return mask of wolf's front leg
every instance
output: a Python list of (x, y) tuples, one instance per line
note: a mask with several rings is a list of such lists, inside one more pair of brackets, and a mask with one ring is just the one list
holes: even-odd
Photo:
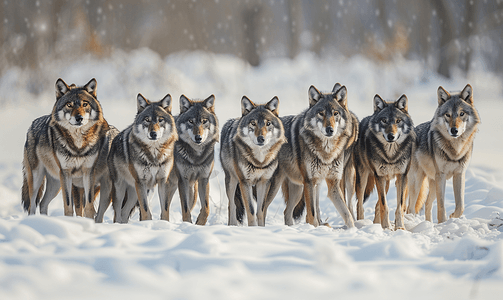
[(438, 223), (442, 223), (446, 221), (446, 216), (444, 199), (445, 195), (446, 177), (446, 175), (442, 173), (438, 172), (437, 171), (435, 178), (436, 185), (437, 207), (437, 215)]
[(191, 210), (190, 203), (191, 205), (191, 200), (194, 196), (194, 193), (189, 181), (185, 178), (181, 177), (178, 181), (178, 187), (181, 204), (182, 212), (182, 218), (184, 222), (187, 222), (192, 223), (191, 216)]
[(465, 171), (460, 172), (462, 173), (455, 173), (453, 177), (453, 185), (455, 200), (455, 210), (450, 216), (450, 218), (458, 218), (463, 214), (464, 210), (464, 205), (465, 183)]
[(257, 226), (257, 223), (255, 201), (253, 195), (253, 189), (252, 185), (250, 185), (248, 181), (243, 180), (239, 182), (239, 187), (241, 190), (242, 197), (243, 199), (243, 203), (247, 214), (248, 222), (248, 226)]
[(135, 186), (136, 184), (136, 191), (138, 199), (140, 210), (140, 221), (147, 220), (152, 220), (152, 218), (150, 210), (148, 204), (148, 189), (146, 183), (141, 181), (136, 181)]
[[(376, 185), (378, 193), (378, 202), (380, 214), (379, 213), (380, 217), (381, 224), (383, 229), (390, 228), (389, 213), (389, 209), (387, 204), (386, 195), (386, 180), (382, 177), (377, 177), (377, 175), (375, 179), (376, 181)], [(376, 210), (376, 217), (377, 215), (377, 208)]]
[[(178, 178), (174, 170), (173, 170), (169, 176), (167, 181), (166, 184), (166, 194), (164, 202), (160, 196), (161, 214), (161, 220), (169, 221), (169, 217), (170, 205), (174, 195), (178, 187)], [(159, 189), (161, 188), (160, 186)]]
[[(195, 183), (195, 190), (198, 190), (201, 206), (200, 212), (197, 218), (196, 223), (198, 225), (205, 225), (210, 211), (209, 206), (209, 178), (200, 178), (198, 182)], [(196, 198), (196, 195), (194, 195), (194, 198)]]
[(405, 230), (404, 223), (404, 212), (403, 208), (405, 207), (406, 193), (407, 178), (406, 174), (402, 174), (397, 176), (397, 184), (396, 182), (397, 190), (397, 207), (395, 213), (395, 230), (400, 229), (401, 229)]
[(72, 182), (71, 171), (69, 170), (61, 170), (60, 173), (60, 180), (62, 189), (64, 204), (64, 212), (65, 216), (73, 216), (73, 200), (71, 196), (72, 192)]
[(268, 181), (264, 180), (259, 181), (256, 186), (257, 192), (257, 221), (259, 226), (265, 226), (265, 216), (266, 214), (264, 210), (265, 198), (267, 194), (268, 188)]
[(354, 227), (354, 222), (353, 217), (348, 207), (344, 201), (339, 181), (335, 179), (328, 179), (326, 180), (328, 188), (328, 195), (330, 199), (339, 213), (342, 217), (347, 227), (350, 228)]
[(85, 217), (90, 218), (94, 218), (95, 216), (94, 201), (94, 178), (95, 178), (93, 169), (89, 168), (84, 170), (83, 171), (84, 199), (83, 203), (84, 213)]
[(317, 214), (316, 205), (315, 200), (316, 202), (316, 182), (313, 180), (305, 179), (304, 182), (304, 195), (306, 203), (306, 222), (316, 227), (319, 226), (319, 222)]

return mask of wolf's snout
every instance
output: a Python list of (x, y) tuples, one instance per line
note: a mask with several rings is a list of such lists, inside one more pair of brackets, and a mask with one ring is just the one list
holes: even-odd
[(392, 133), (388, 133), (387, 136), (387, 141), (389, 142), (394, 141), (395, 137), (396, 136)]
[(195, 142), (199, 144), (200, 143), (202, 142), (202, 136), (200, 135), (196, 135), (195, 138)]
[(333, 127), (329, 126), (327, 126), (325, 132), (326, 130), (326, 135), (328, 136), (332, 136), (334, 134), (334, 130)]
[(265, 141), (264, 135), (263, 137), (262, 135), (257, 137), (257, 141), (259, 144), (263, 144)]
[(76, 122), (78, 123), (82, 122), (84, 118), (82, 118), (84, 117), (80, 115), (76, 115), (75, 118)]
[(157, 139), (157, 132), (153, 131), (151, 132), (150, 133), (150, 138), (153, 140)]
[(453, 136), (457, 136), (459, 131), (458, 130), (456, 127), (452, 127), (450, 130), (451, 135)]

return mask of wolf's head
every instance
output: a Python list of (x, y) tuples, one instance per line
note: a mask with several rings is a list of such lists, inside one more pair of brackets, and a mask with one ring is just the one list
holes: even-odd
[(466, 131), (475, 127), (480, 121), (479, 116), (473, 104), (473, 91), (471, 85), (467, 84), (461, 92), (457, 93), (450, 93), (440, 86), (437, 91), (438, 99), (438, 106), (436, 116), (438, 124), (445, 124), (445, 131), (442, 131), (445, 136), (456, 138), (460, 137)]
[(239, 123), (238, 136), (246, 142), (250, 147), (262, 147), (272, 145), (280, 141), (283, 142), (285, 139), (283, 126), (281, 121), (278, 116), (279, 110), (279, 99), (275, 97), (265, 104), (261, 105), (257, 105), (244, 95), (241, 101), (242, 111), (242, 117)]
[(53, 118), (60, 124), (68, 128), (79, 128), (102, 118), (102, 110), (100, 104), (97, 99), (96, 89), (97, 85), (96, 79), (92, 79), (85, 85), (81, 87), (77, 87), (75, 84), (67, 85), (60, 77), (56, 83), (56, 102), (53, 111)]
[(202, 101), (191, 100), (184, 95), (180, 96), (180, 114), (176, 121), (180, 139), (190, 144), (202, 145), (209, 141), (218, 140), (219, 136), (218, 127), (218, 120), (214, 110), (215, 96), (212, 95)]
[(305, 124), (303, 124), (318, 136), (325, 138), (330, 138), (339, 136), (342, 131), (344, 131), (348, 118), (347, 99), (347, 91), (346, 87), (336, 83), (331, 93), (321, 93), (316, 87), (312, 86), (308, 90), (310, 106), (306, 114)]
[(405, 138), (409, 134), (413, 128), (413, 123), (408, 113), (408, 98), (403, 94), (398, 100), (391, 102), (384, 101), (377, 93), (374, 98), (374, 113), (371, 119), (371, 129), (378, 138), (383, 138), (387, 143), (399, 142)]
[(133, 133), (145, 143), (150, 143), (157, 142), (162, 143), (174, 135), (176, 135), (176, 129), (173, 118), (171, 114), (171, 96), (168, 94), (161, 100), (157, 102), (151, 102), (140, 94), (137, 95), (137, 107), (138, 111), (134, 123)]

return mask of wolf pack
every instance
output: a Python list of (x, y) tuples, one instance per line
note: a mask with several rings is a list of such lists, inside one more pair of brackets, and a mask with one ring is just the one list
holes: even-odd
[[(432, 204), (436, 198), (438, 223), (446, 221), (445, 196), (446, 180), (453, 179), (455, 210), (449, 217), (458, 219), (464, 212), (465, 172), (469, 163), (480, 118), (474, 105), (472, 87), (468, 84), (459, 92), (449, 92), (440, 86), (437, 91), (438, 105), (430, 121), (415, 126), (408, 111), (408, 99), (404, 94), (395, 101), (387, 101), (376, 94), (372, 100), (374, 112), (360, 121), (349, 109), (347, 88), (337, 82), (329, 92), (322, 92), (313, 86), (309, 86), (307, 108), (297, 115), (280, 116), (278, 96), (263, 104), (257, 104), (244, 95), (241, 100), (241, 116), (227, 121), (220, 130), (215, 108), (215, 95), (203, 99), (191, 99), (181, 94), (179, 101), (180, 115), (172, 116), (172, 98), (169, 94), (157, 102), (149, 100), (141, 94), (137, 94), (137, 112), (133, 123), (122, 131), (107, 123), (97, 96), (97, 81), (93, 78), (85, 86), (69, 85), (61, 79), (56, 80), (56, 100), (51, 114), (36, 118), (28, 129), (23, 160), (22, 207), (31, 215), (36, 213), (38, 207), (41, 214), (48, 214), (48, 204), (62, 190), (65, 216), (85, 216), (101, 223), (109, 206), (113, 206), (114, 222), (127, 223), (137, 208), (140, 220), (151, 220), (150, 201), (157, 185), (161, 211), (160, 219), (169, 221), (171, 201), (178, 189), (183, 222), (192, 222), (191, 214), (199, 197), (200, 209), (195, 224), (205, 225), (209, 215), (209, 182), (215, 163), (215, 144), (220, 142), (220, 160), (225, 176), (225, 188), (228, 201), (228, 225), (243, 224), (265, 226), (267, 209), (281, 188), (285, 203), (284, 220), (286, 225), (293, 225), (305, 214), (305, 221), (313, 226), (328, 225), (320, 217), (320, 185), (326, 181), (327, 195), (348, 228), (354, 227), (356, 220), (364, 219), (364, 204), (375, 189), (377, 193), (374, 222), (391, 229), (404, 229), (404, 214), (419, 213), (424, 205), (425, 219), (432, 222)], [(397, 202), (393, 226), (390, 221), (387, 193), (394, 178)], [(355, 214), (353, 197), (357, 200)], [(94, 204), (99, 194), (99, 205)]]

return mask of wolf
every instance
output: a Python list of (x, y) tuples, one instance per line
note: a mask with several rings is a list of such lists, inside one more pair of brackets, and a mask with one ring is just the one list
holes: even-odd
[(177, 188), (179, 192), (184, 222), (192, 222), (191, 217), (191, 211), (195, 203), (198, 193), (201, 203), (201, 209), (195, 224), (201, 225), (205, 225), (209, 214), (209, 179), (214, 166), (214, 146), (219, 140), (219, 128), (218, 119), (215, 113), (215, 96), (213, 95), (201, 101), (188, 99), (185, 95), (181, 95), (180, 100), (180, 114), (174, 118), (179, 138), (175, 143), (174, 158), (174, 166), (168, 178), (168, 193), (167, 202), (163, 204), (167, 212), (167, 218), (169, 218), (169, 209), (172, 198)]
[(284, 129), (279, 116), (279, 99), (275, 97), (265, 104), (261, 105), (254, 104), (248, 97), (243, 96), (241, 101), (242, 117), (228, 120), (224, 125), (221, 132), (222, 145), (220, 151), (220, 159), (224, 171), (226, 191), (229, 202), (229, 218), (228, 225), (237, 225), (241, 209), (245, 209), (249, 226), (259, 225), (265, 226), (265, 218), (262, 207), (269, 187), (269, 183), (278, 166), (278, 154), (282, 145), (286, 142)]
[(152, 220), (148, 201), (156, 184), (158, 184), (158, 190), (161, 206), (161, 219), (168, 220), (168, 212), (163, 204), (167, 203), (168, 188), (167, 179), (173, 167), (173, 154), (175, 142), (179, 140), (174, 119), (171, 113), (172, 103), (170, 94), (166, 95), (163, 99), (157, 102), (151, 102), (141, 94), (137, 94), (137, 113), (132, 125), (119, 133), (113, 140), (107, 162), (112, 178), (114, 191), (112, 201), (114, 212), (114, 222), (127, 223), (131, 212), (137, 204), (139, 204), (140, 220)]
[(436, 196), (437, 202), (437, 216), (439, 224), (447, 220), (444, 203), (446, 180), (453, 178), (453, 185), (455, 200), (455, 209), (450, 218), (458, 218), (463, 214), (464, 206), (465, 173), (472, 155), (474, 139), (478, 129), (478, 124), (482, 121), (474, 105), (472, 85), (467, 84), (461, 92), (448, 92), (441, 86), (437, 89), (438, 106), (431, 121), (423, 123), (416, 127), (417, 137), (417, 147), (414, 153), (411, 171), (411, 180), (409, 184), (410, 194), (409, 212), (419, 212), (426, 200), (425, 213), (425, 219), (432, 222), (432, 205)]
[(73, 215), (73, 206), (72, 189), (77, 188), (83, 189), (83, 204), (86, 217), (93, 218), (95, 213), (94, 208), (95, 188), (100, 185), (101, 191), (101, 197), (109, 197), (111, 186), (106, 163), (110, 142), (119, 131), (104, 119), (102, 109), (97, 97), (97, 84), (96, 79), (92, 79), (84, 86), (78, 88), (75, 84), (67, 85), (60, 77), (56, 82), (56, 101), (51, 114), (40, 117), (34, 120), (27, 133), (27, 137), (24, 148), (22, 200), (24, 209), (30, 214), (35, 214), (37, 203), (43, 192), (43, 184), (46, 180), (46, 189), (40, 204), (40, 212), (46, 215), (50, 201), (56, 196), (60, 189), (63, 189), (64, 212), (67, 217)]
[[(341, 188), (343, 179), (344, 167), (350, 157), (350, 149), (355, 140), (358, 129), (358, 120), (355, 115), (348, 110), (347, 101), (347, 88), (336, 83), (331, 92), (323, 93), (313, 86), (308, 89), (309, 101), (309, 108), (298, 115), (281, 117), (284, 126), (288, 143), (283, 144), (279, 154), (280, 166), (273, 178), (267, 198), (266, 206), (270, 204), (281, 186), (285, 197), (286, 207), (284, 213), (285, 225), (294, 225), (294, 215), (298, 215), (303, 209), (302, 199), (305, 203), (307, 212), (306, 219), (307, 223), (317, 226), (324, 223), (320, 220), (319, 199), (319, 185), (323, 179), (327, 182), (328, 190), (328, 196), (344, 220), (348, 228), (354, 227), (354, 220), (345, 202)], [(302, 206), (296, 207), (300, 202)]]
[(395, 229), (404, 229), (404, 216), (407, 182), (407, 175), (409, 171), (416, 138), (413, 121), (408, 112), (408, 98), (403, 94), (398, 100), (389, 102), (383, 100), (377, 93), (373, 99), (374, 105), (374, 113), (360, 121), (360, 134), (354, 150), (356, 175), (357, 219), (364, 219), (363, 206), (365, 190), (375, 185), (378, 193), (378, 202), (376, 206), (374, 223), (381, 223), (383, 228), (390, 228), (389, 211), (386, 196), (390, 180), (396, 177), (397, 195), (397, 206), (395, 214)]

